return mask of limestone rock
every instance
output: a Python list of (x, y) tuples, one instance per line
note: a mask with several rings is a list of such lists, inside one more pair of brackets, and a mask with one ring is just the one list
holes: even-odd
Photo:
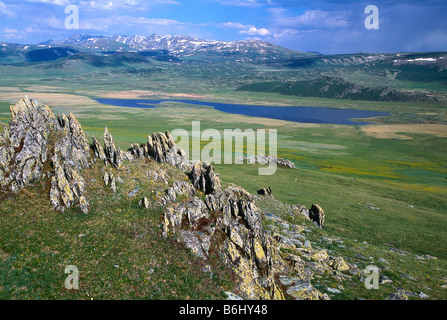
[(194, 196), (195, 190), (194, 186), (189, 182), (185, 181), (175, 181), (172, 187), (169, 187), (166, 191), (166, 195), (163, 197), (161, 199), (158, 203), (158, 205), (163, 206), (165, 206), (170, 203), (176, 201), (177, 197), (179, 196), (186, 195), (188, 199)]
[(64, 163), (70, 162), (76, 168), (83, 168), (88, 167), (89, 145), (81, 126), (79, 122), (71, 112), (68, 116), (63, 115), (58, 115), (57, 119), (59, 124), (58, 129), (58, 133), (62, 137), (55, 142), (55, 150), (59, 151), (61, 158)]
[(329, 264), (331, 265), (333, 269), (340, 271), (346, 271), (350, 269), (349, 265), (345, 262), (343, 258), (339, 257)]
[(293, 297), (297, 300), (319, 300), (324, 298), (324, 295), (318, 290), (313, 287), (310, 282), (306, 281), (298, 281), (287, 289), (287, 293)]
[[(179, 239), (199, 257), (207, 258), (209, 246), (213, 245), (223, 258), (225, 264), (231, 268), (240, 279), (239, 286), (245, 297), (252, 299), (285, 299), (275, 279), (275, 272), (287, 272), (287, 267), (274, 243), (273, 239), (268, 233), (264, 231), (261, 222), (261, 213), (256, 206), (252, 197), (247, 191), (240, 187), (231, 184), (225, 190), (217, 189), (207, 195), (205, 201), (193, 196), (188, 202), (169, 207), (164, 211), (163, 236), (167, 237), (170, 233), (180, 233)], [(194, 177), (202, 177), (207, 170), (203, 170), (203, 166), (200, 162), (196, 168)], [(199, 188), (203, 188), (207, 184), (195, 183)], [(213, 214), (213, 212), (220, 212), (220, 214)]]
[(139, 158), (148, 157), (148, 151), (147, 144), (141, 144), (135, 143), (131, 145), (131, 148), (129, 148), (129, 151), (134, 157)]
[(105, 172), (103, 178), (104, 184), (107, 186), (109, 184), (110, 180), (109, 173), (107, 172)]

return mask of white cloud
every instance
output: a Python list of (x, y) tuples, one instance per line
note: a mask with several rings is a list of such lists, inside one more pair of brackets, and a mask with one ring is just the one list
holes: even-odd
[(225, 22), (227, 23), (222, 23), (217, 26), (220, 27), (235, 29), (246, 29), (251, 27), (238, 22)]
[(318, 10), (306, 10), (302, 15), (296, 16), (285, 16), (284, 13), (287, 10), (270, 10), (273, 14), (275, 23), (280, 26), (295, 27), (306, 27), (327, 28), (346, 27), (348, 24), (347, 12), (333, 12)]
[(0, 1), (0, 13), (2, 13), (6, 15), (11, 18), (16, 16), (16, 14), (9, 9), (5, 4), (4, 2)]
[(219, 27), (235, 29), (240, 29), (239, 33), (242, 34), (247, 34), (253, 36), (266, 36), (271, 34), (271, 33), (268, 29), (264, 28), (259, 28), (259, 29), (254, 26), (250, 25), (245, 25), (241, 23), (237, 22), (225, 22), (227, 23), (222, 23), (217, 26)]
[(28, 0), (28, 2), (37, 3), (54, 4), (52, 5), (66, 6), (72, 3), (71, 2), (70, 0)]
[(264, 28), (257, 29), (256, 27), (251, 27), (247, 30), (243, 30), (239, 31), (239, 33), (244, 34), (252, 35), (253, 36), (257, 35), (261, 36), (265, 36), (271, 34), (271, 33), (268, 29)]
[(257, 7), (271, 4), (271, 0), (221, 0), (220, 3), (224, 5), (230, 6), (249, 7)]
[(22, 31), (17, 30), (19, 29), (13, 28), (4, 28), (2, 31), (2, 36), (6, 39), (13, 39), (15, 40), (22, 39), (25, 37), (25, 33)]

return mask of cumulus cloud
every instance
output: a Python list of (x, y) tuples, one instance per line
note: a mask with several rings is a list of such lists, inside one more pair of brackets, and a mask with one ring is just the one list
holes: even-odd
[(257, 29), (256, 27), (251, 27), (247, 30), (243, 30), (239, 31), (239, 33), (244, 34), (246, 34), (254, 36), (256, 35), (263, 36), (269, 35), (271, 33), (268, 29), (264, 28)]
[(271, 34), (271, 33), (268, 29), (264, 28), (259, 28), (259, 29), (254, 26), (250, 25), (245, 25), (241, 23), (237, 22), (225, 22), (227, 23), (222, 23), (217, 26), (221, 27), (235, 29), (240, 29), (239, 33), (242, 34), (246, 34), (252, 36), (266, 36)]
[(218, 25), (218, 27), (221, 27), (235, 29), (245, 29), (251, 27), (238, 22), (226, 22)]

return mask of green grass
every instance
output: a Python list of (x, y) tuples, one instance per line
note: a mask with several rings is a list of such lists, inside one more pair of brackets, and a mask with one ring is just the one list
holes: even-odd
[[(425, 291), (427, 286), (433, 289), (432, 297), (445, 298), (445, 289), (439, 289), (439, 278), (446, 269), (447, 205), (445, 198), (447, 191), (447, 139), (427, 134), (405, 133), (411, 140), (379, 139), (367, 135), (357, 126), (321, 125), (305, 125), (227, 114), (205, 107), (197, 108), (176, 103), (165, 103), (157, 109), (133, 109), (101, 105), (92, 100), (78, 105), (69, 104), (70, 97), (100, 97), (106, 93), (124, 90), (144, 90), (156, 92), (152, 99), (169, 97), (171, 93), (191, 93), (205, 95), (207, 100), (253, 104), (350, 108), (389, 112), (390, 116), (378, 119), (378, 123), (424, 123), (445, 124), (447, 120), (445, 83), (416, 80), (425, 75), (421, 73), (410, 77), (411, 70), (401, 79), (396, 79), (391, 70), (340, 68), (290, 69), (274, 65), (233, 64), (228, 62), (209, 64), (190, 63), (179, 65), (153, 61), (150, 65), (137, 63), (131, 67), (89, 67), (84, 64), (56, 65), (33, 64), (1, 66), (0, 86), (20, 89), (16, 95), (0, 96), (0, 121), (6, 123), (10, 120), (9, 105), (18, 101), (22, 95), (40, 92), (53, 92), (71, 95), (50, 105), (55, 112), (67, 113), (73, 111), (90, 139), (93, 135), (101, 140), (107, 125), (118, 146), (125, 150), (134, 142), (145, 142), (149, 133), (177, 129), (191, 130), (191, 121), (200, 119), (202, 129), (278, 129), (278, 155), (292, 160), (299, 169), (293, 170), (279, 168), (274, 176), (259, 176), (256, 165), (215, 165), (216, 169), (224, 183), (236, 183), (255, 195), (257, 189), (271, 186), (276, 199), (289, 204), (302, 203), (309, 207), (313, 203), (321, 204), (326, 214), (326, 233), (345, 240), (346, 248), (333, 248), (353, 259), (355, 254), (382, 256), (394, 265), (389, 275), (416, 290)], [(165, 241), (159, 237), (160, 209), (144, 210), (136, 205), (136, 199), (129, 202), (113, 194), (100, 183), (100, 172), (88, 171), (87, 177), (97, 180), (90, 191), (94, 199), (91, 213), (85, 216), (73, 208), (63, 214), (54, 213), (49, 206), (45, 188), (40, 184), (0, 203), (0, 256), (2, 275), (0, 279), (0, 298), (83, 298), (201, 298), (220, 298), (222, 290), (231, 290), (231, 283), (224, 270), (211, 280), (202, 270), (203, 265), (174, 241)], [(379, 83), (397, 90), (420, 90), (438, 95), (440, 102), (378, 102), (287, 96), (276, 93), (241, 92), (233, 90), (244, 84), (269, 81), (296, 80), (310, 80), (319, 75), (340, 76), (350, 82), (373, 87)], [(81, 273), (81, 291), (67, 292), (64, 288), (64, 268), (70, 264), (78, 265)], [(390, 292), (368, 292), (358, 282), (345, 284), (344, 298), (385, 298)], [(439, 257), (435, 262), (414, 261), (413, 254), (428, 254)], [(411, 256), (402, 256), (390, 252), (387, 243), (411, 252)], [(149, 190), (162, 191), (162, 186), (144, 186)], [(411, 274), (416, 280), (405, 278), (402, 274)], [(117, 188), (133, 188), (131, 184)], [(34, 85), (56, 87), (39, 88)]]
[[(154, 163), (137, 163), (128, 164), (126, 170), (114, 173), (124, 179), (124, 184), (118, 184), (116, 194), (102, 182), (102, 164), (83, 171), (87, 184), (86, 194), (91, 205), (90, 212), (86, 215), (76, 208), (72, 208), (63, 213), (54, 212), (50, 206), (45, 181), (26, 189), (16, 196), (5, 199), (0, 203), (0, 299), (166, 299), (221, 299), (225, 297), (223, 291), (232, 291), (233, 283), (228, 272), (217, 257), (213, 256), (206, 262), (194, 256), (173, 238), (166, 240), (161, 237), (161, 208), (145, 209), (138, 205), (138, 200), (145, 195), (151, 198), (158, 192), (163, 192), (167, 186), (160, 182), (149, 182), (145, 174), (147, 170), (159, 170), (164, 167)], [(80, 290), (67, 290), (64, 285), (67, 275), (64, 271), (69, 264), (79, 268)], [(172, 180), (184, 175), (180, 172), (166, 168)], [(126, 195), (138, 185), (140, 192), (132, 199)], [(206, 264), (212, 265), (212, 274), (202, 271)]]
[[(390, 243), (407, 250), (422, 254), (431, 254), (443, 258), (447, 258), (447, 249), (441, 245), (433, 247), (433, 243), (444, 243), (447, 239), (447, 217), (445, 213), (447, 206), (443, 193), (420, 192), (408, 190), (367, 179), (343, 177), (337, 175), (302, 169), (295, 170), (279, 168), (274, 176), (259, 176), (255, 165), (216, 165), (216, 171), (220, 173), (221, 178), (225, 183), (233, 182), (242, 186), (252, 193), (256, 193), (258, 189), (270, 186), (276, 199), (289, 204), (295, 204), (302, 203), (309, 208), (314, 203), (318, 203), (324, 210), (326, 214), (326, 232), (348, 239), (355, 239), (376, 244)], [(379, 207), (380, 210), (369, 209), (369, 207)]]

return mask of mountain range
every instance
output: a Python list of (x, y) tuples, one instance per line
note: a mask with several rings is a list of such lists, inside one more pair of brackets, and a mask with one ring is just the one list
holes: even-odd
[[(35, 45), (25, 45), (0, 42), (0, 65), (11, 65), (25, 67), (30, 63), (37, 63), (32, 67), (68, 73), (110, 72), (115, 75), (117, 70), (147, 74), (148, 68), (165, 68), (177, 64), (182, 65), (182, 70), (188, 69), (188, 79), (194, 73), (202, 80), (204, 75), (216, 78), (223, 78), (222, 71), (230, 77), (230, 86), (248, 91), (275, 92), (282, 94), (344, 99), (365, 100), (408, 101), (419, 100), (421, 96), (412, 93), (403, 95), (396, 91), (390, 90), (379, 79), (385, 80), (388, 85), (394, 86), (396, 80), (411, 83), (407, 88), (411, 91), (413, 83), (437, 82), (442, 85), (447, 84), (447, 52), (399, 53), (360, 53), (325, 55), (314, 52), (306, 52), (291, 50), (262, 40), (218, 41), (204, 40), (184, 35), (173, 35), (125, 36), (117, 35), (110, 37), (85, 34), (76, 34), (60, 41), (49, 40)], [(367, 86), (359, 86), (357, 75), (361, 75)], [(379, 91), (373, 88), (379, 86)]]

